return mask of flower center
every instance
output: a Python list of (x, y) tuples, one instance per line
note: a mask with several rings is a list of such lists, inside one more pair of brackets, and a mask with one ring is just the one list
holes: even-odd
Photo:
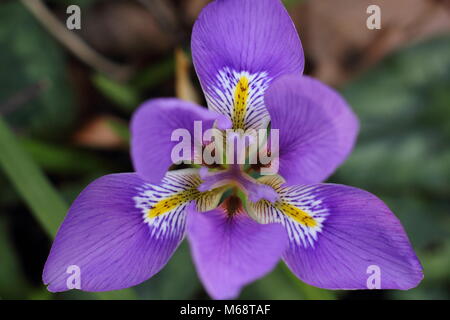
[(271, 187), (258, 181), (249, 175), (243, 172), (240, 165), (231, 165), (228, 169), (216, 172), (209, 172), (207, 168), (202, 168), (200, 171), (200, 176), (203, 182), (197, 189), (201, 192), (206, 192), (226, 185), (230, 185), (238, 188), (246, 194), (250, 201), (257, 202), (262, 199), (272, 202), (277, 201), (279, 197), (276, 191)]
[(232, 195), (227, 198), (224, 201), (221, 206), (224, 208), (228, 216), (234, 216), (243, 212), (243, 208), (242, 201), (239, 197)]

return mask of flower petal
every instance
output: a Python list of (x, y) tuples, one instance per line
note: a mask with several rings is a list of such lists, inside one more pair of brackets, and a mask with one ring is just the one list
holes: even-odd
[(409, 289), (417, 286), (423, 277), (422, 268), (399, 221), (382, 201), (368, 192), (348, 186), (328, 184), (318, 184), (310, 186), (276, 187), (281, 199), (278, 203), (272, 204), (262, 201), (251, 206), (252, 214), (262, 222), (281, 222), (286, 228), (290, 241), (290, 246), (284, 256), (285, 262), (297, 276), (308, 284), (327, 289), (368, 289), (373, 270), (379, 272), (379, 289)]
[(284, 74), (301, 74), (304, 67), (304, 59), (302, 46), (296, 29), (285, 8), (279, 0), (217, 0), (208, 5), (201, 13), (194, 27), (192, 35), (192, 52), (194, 64), (208, 102), (209, 108), (229, 117), (233, 122), (233, 129), (265, 128), (269, 121), (263, 98), (264, 93), (271, 81)]
[(335, 91), (316, 80), (305, 76), (286, 76), (273, 83), (266, 94), (265, 100), (271, 119), (271, 129), (279, 129), (279, 172), (289, 185), (318, 183), (324, 181), (346, 159), (353, 147), (357, 136), (359, 126), (357, 118), (342, 97)]
[(160, 185), (153, 185), (145, 182), (136, 174), (118, 174), (105, 176), (95, 181), (86, 188), (74, 202), (57, 235), (44, 269), (43, 279), (50, 291), (65, 291), (69, 289), (66, 282), (68, 278), (67, 268), (74, 265), (78, 267), (81, 273), (81, 291), (107, 291), (125, 288), (141, 283), (159, 271), (167, 262), (183, 238), (185, 229), (186, 210), (190, 203), (196, 203), (197, 210), (210, 210), (218, 205), (223, 190), (219, 189), (204, 193), (198, 192), (196, 188), (201, 182), (197, 170), (186, 169), (168, 172)]
[(277, 224), (262, 225), (251, 219), (246, 213), (239, 211), (230, 216), (222, 205), (217, 209), (206, 213), (190, 212), (188, 216), (188, 237), (193, 257), (199, 276), (210, 296), (216, 299), (229, 299), (237, 297), (242, 287), (251, 282), (263, 276), (274, 268), (281, 257), (287, 243), (286, 234), (281, 225)]
[[(171, 155), (173, 149), (180, 141), (171, 141), (173, 132), (177, 129), (186, 129), (190, 134), (193, 142), (194, 136), (194, 121), (202, 121), (202, 136), (204, 131), (211, 128), (216, 120), (218, 121), (218, 126), (222, 128), (229, 126), (228, 120), (218, 114), (191, 103), (176, 99), (168, 98), (156, 99), (148, 101), (142, 105), (133, 117), (131, 127), (132, 138), (131, 147), (132, 158), (136, 172), (151, 183), (159, 183), (169, 168), (173, 163)], [(192, 156), (191, 159), (184, 159), (192, 161)]]
[[(150, 219), (152, 195), (158, 194), (160, 202), (164, 197), (164, 190), (170, 188), (164, 185), (158, 188), (159, 192), (154, 192), (155, 187), (148, 184), (135, 174), (115, 174), (102, 177), (89, 185), (79, 196), (72, 205), (55, 239), (43, 273), (43, 280), (49, 291), (58, 292), (72, 289), (66, 284), (71, 274), (67, 273), (70, 266), (78, 266), (80, 273), (80, 289), (86, 291), (105, 291), (121, 289), (139, 284), (158, 272), (167, 262), (183, 238), (185, 227), (185, 203), (175, 205), (166, 212), (160, 212), (154, 219)], [(177, 185), (168, 177), (165, 181), (174, 185), (173, 190)]]

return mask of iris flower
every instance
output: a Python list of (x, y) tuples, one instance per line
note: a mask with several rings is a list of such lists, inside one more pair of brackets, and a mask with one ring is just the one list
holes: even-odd
[[(68, 266), (78, 266), (80, 271), (80, 289), (86, 291), (110, 291), (135, 286), (150, 278), (163, 268), (186, 235), (200, 280), (211, 297), (220, 299), (237, 297), (243, 286), (269, 273), (281, 259), (299, 279), (311, 285), (328, 289), (367, 289), (370, 268), (376, 267), (379, 272), (379, 289), (405, 289), (414, 288), (423, 278), (421, 266), (399, 221), (382, 201), (368, 192), (349, 186), (322, 183), (342, 163), (352, 150), (358, 131), (358, 120), (342, 97), (335, 91), (316, 80), (302, 75), (304, 67), (303, 49), (295, 27), (280, 0), (216, 0), (204, 8), (193, 28), (192, 41), (193, 62), (208, 103), (208, 109), (173, 98), (154, 99), (143, 104), (134, 115), (131, 126), (131, 155), (136, 172), (108, 175), (100, 178), (85, 188), (74, 202), (59, 230), (44, 268), (43, 281), (51, 292), (67, 291)], [(194, 121), (200, 121), (204, 130), (211, 128), (239, 130), (271, 128), (279, 130), (278, 175), (259, 175), (262, 166), (228, 165), (215, 167), (196, 167), (174, 170), (171, 154), (177, 142), (172, 140), (173, 131), (182, 127), (194, 135)]]

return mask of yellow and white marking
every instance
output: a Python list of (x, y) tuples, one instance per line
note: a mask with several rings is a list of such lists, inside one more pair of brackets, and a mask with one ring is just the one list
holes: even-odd
[(265, 129), (270, 121), (269, 115), (264, 104), (264, 94), (268, 87), (271, 81), (266, 72), (251, 74), (245, 71), (238, 72), (227, 67), (218, 73), (215, 84), (205, 89), (205, 93), (208, 103), (209, 108), (213, 110), (229, 117), (232, 121), (234, 130), (240, 129), (244, 130), (251, 129)]
[(312, 189), (304, 186), (282, 187), (284, 181), (278, 176), (267, 176), (259, 179), (260, 182), (272, 186), (279, 195), (279, 200), (274, 203), (263, 200), (256, 203), (249, 202), (247, 206), (249, 214), (256, 220), (261, 223), (280, 223), (286, 228), (290, 240), (296, 244), (305, 247), (309, 246), (313, 247), (318, 238), (319, 233), (322, 232), (324, 222), (329, 214), (328, 210), (320, 199), (318, 199), (311, 193)]
[(233, 129), (245, 129), (245, 119), (247, 112), (247, 108), (249, 96), (249, 79), (244, 74), (239, 80), (236, 86), (234, 94), (234, 103), (233, 108), (232, 119)]
[(134, 199), (136, 208), (140, 209), (143, 215), (143, 221), (151, 227), (151, 234), (157, 238), (163, 236), (167, 237), (172, 233), (176, 234), (184, 226), (186, 214), (186, 209), (191, 202), (195, 201), (197, 210), (201, 212), (212, 210), (218, 206), (221, 197), (225, 188), (220, 188), (210, 191), (201, 193), (196, 189), (202, 182), (198, 174), (198, 170), (192, 169), (185, 169), (183, 170), (171, 171), (167, 173), (161, 185), (146, 184), (138, 189), (138, 195), (133, 198)]

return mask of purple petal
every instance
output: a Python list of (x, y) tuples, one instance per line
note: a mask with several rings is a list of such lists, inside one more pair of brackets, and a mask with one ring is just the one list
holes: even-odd
[[(228, 116), (232, 119), (234, 129), (260, 128), (267, 124), (268, 120), (267, 112), (264, 106), (263, 95), (271, 81), (284, 74), (301, 74), (304, 66), (304, 59), (302, 46), (294, 25), (282, 3), (278, 0), (217, 0), (208, 5), (201, 13), (194, 27), (192, 35), (192, 52), (194, 65), (211, 109)], [(240, 102), (244, 109), (238, 116), (235, 109)], [(239, 83), (244, 90), (239, 91)], [(240, 92), (240, 98), (236, 97)]]
[[(367, 289), (372, 283), (375, 270), (379, 275), (379, 289), (399, 289), (406, 290), (416, 287), (423, 277), (422, 268), (399, 221), (384, 203), (372, 194), (356, 188), (339, 185), (325, 184), (312, 185), (314, 186), (292, 188), (289, 193), (294, 196), (286, 201), (295, 204), (319, 222), (313, 227), (300, 226), (291, 219), (287, 225), (291, 240), (290, 248), (284, 256), (286, 263), (297, 276), (308, 284), (327, 289)], [(300, 233), (312, 235), (316, 232), (312, 244), (294, 240), (303, 237)]]
[[(185, 219), (177, 215), (165, 216), (166, 223), (154, 224), (145, 223), (142, 209), (145, 204), (140, 195), (150, 187), (144, 181), (135, 174), (115, 174), (102, 177), (89, 185), (74, 202), (57, 234), (43, 272), (43, 282), (48, 285), (48, 291), (57, 292), (69, 290), (67, 283), (70, 276), (67, 271), (70, 266), (78, 266), (80, 273), (80, 289), (86, 291), (105, 291), (121, 289), (136, 285), (146, 280), (159, 271), (167, 262), (183, 238)], [(170, 229), (165, 225), (171, 225)]]
[(132, 120), (131, 129), (132, 136), (131, 147), (132, 158), (136, 172), (151, 183), (159, 183), (169, 168), (173, 163), (171, 156), (172, 150), (180, 141), (171, 141), (172, 133), (177, 129), (188, 129), (193, 142), (194, 136), (194, 121), (202, 121), (202, 132), (212, 127), (215, 120), (218, 120), (219, 127), (225, 128), (230, 125), (226, 119), (218, 114), (196, 105), (182, 100), (168, 98), (151, 100), (144, 103), (134, 115)]
[(237, 297), (242, 287), (270, 272), (276, 265), (286, 247), (287, 241), (286, 234), (281, 225), (277, 224), (262, 225), (249, 218), (247, 214), (242, 212), (237, 213), (233, 216), (228, 216), (224, 209), (220, 208), (209, 212), (201, 213), (193, 211), (188, 215), (188, 237), (198, 274), (210, 296), (216, 299), (229, 299)]
[(271, 118), (271, 129), (280, 129), (279, 153), (280, 151), (279, 172), (289, 185), (318, 183), (324, 181), (346, 159), (353, 147), (358, 133), (358, 120), (343, 98), (335, 91), (316, 80), (303, 76), (285, 76), (274, 83), (268, 91), (265, 97), (265, 101)]

